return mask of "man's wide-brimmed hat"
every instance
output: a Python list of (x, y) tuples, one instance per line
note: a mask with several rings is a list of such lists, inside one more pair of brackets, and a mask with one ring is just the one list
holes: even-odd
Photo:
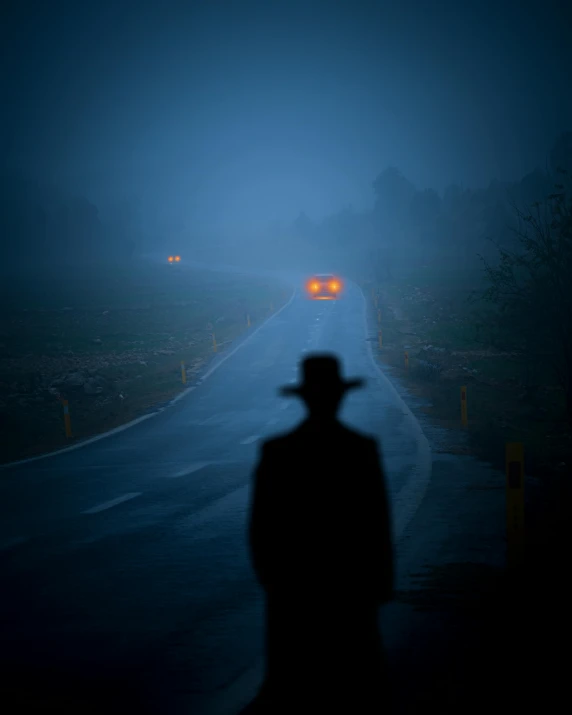
[(350, 390), (362, 387), (366, 382), (360, 378), (344, 379), (340, 373), (340, 362), (333, 354), (318, 354), (305, 358), (301, 365), (302, 381), (297, 384), (283, 386), (280, 390), (280, 394), (284, 396), (297, 396), (304, 397), (310, 395), (316, 396), (336, 394), (342, 395)]

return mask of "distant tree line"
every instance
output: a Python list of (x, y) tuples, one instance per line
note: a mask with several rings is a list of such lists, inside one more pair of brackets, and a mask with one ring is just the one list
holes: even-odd
[(418, 189), (395, 167), (387, 167), (374, 181), (375, 205), (370, 211), (358, 213), (347, 208), (317, 224), (301, 213), (291, 228), (291, 241), (298, 251), (306, 251), (309, 262), (334, 261), (339, 268), (358, 277), (399, 280), (402, 268), (424, 266), (428, 268), (482, 269), (483, 287), (472, 294), (482, 329), (483, 343), (520, 356), (526, 368), (525, 401), (534, 411), (541, 386), (546, 384), (549, 370), (562, 391), (564, 408), (570, 424), (572, 417), (572, 132), (564, 132), (553, 146), (545, 168), (533, 171), (513, 183), (491, 182), (487, 188), (472, 190), (453, 184), (441, 194), (432, 189)]
[(562, 391), (568, 422), (572, 424), (572, 142), (572, 131), (562, 136), (551, 154), (552, 190), (548, 195), (540, 196), (524, 208), (513, 207), (518, 224), (514, 230), (511, 246), (503, 245), (499, 240), (490, 239), (497, 250), (495, 261), (482, 257), (488, 288), (474, 296), (481, 306), (481, 315), (487, 322), (489, 342), (502, 349), (516, 350), (525, 358), (527, 366), (526, 393), (529, 405), (535, 410), (538, 406), (538, 393), (549, 369)]
[(132, 207), (127, 203), (118, 204), (105, 221), (101, 219), (98, 207), (83, 196), (70, 196), (49, 185), (43, 184), (19, 172), (6, 170), (0, 177), (0, 261), (6, 271), (15, 266), (36, 266), (45, 267), (73, 263), (119, 260), (132, 256), (136, 246), (136, 229)]
[(315, 223), (303, 211), (283, 235), (285, 251), (288, 255), (306, 255), (309, 263), (316, 261), (334, 261), (343, 268), (362, 275), (390, 278), (406, 266), (427, 265), (464, 267), (477, 265), (479, 255), (494, 261), (499, 244), (509, 248), (518, 242), (515, 233), (519, 223), (519, 214), (536, 202), (545, 200), (553, 191), (558, 166), (570, 166), (570, 139), (572, 132), (567, 132), (560, 137), (550, 152), (548, 166), (534, 170), (518, 181), (508, 182), (492, 181), (487, 188), (471, 189), (453, 183), (440, 193), (431, 188), (419, 189), (395, 167), (387, 167), (373, 181), (375, 203), (370, 211), (357, 212), (350, 207)]

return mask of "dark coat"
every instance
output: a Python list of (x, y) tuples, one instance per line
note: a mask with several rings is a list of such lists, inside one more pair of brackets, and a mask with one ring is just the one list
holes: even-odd
[(393, 586), (393, 563), (389, 507), (380, 455), (375, 441), (348, 428), (336, 421), (326, 428), (316, 428), (309, 419), (292, 432), (264, 443), (255, 476), (249, 527), (251, 554), (255, 572), (266, 594), (267, 638), (267, 691), (285, 705), (284, 698), (290, 695), (292, 704), (324, 708), (326, 696), (339, 705), (350, 700), (355, 708), (357, 693), (378, 712), (383, 660), (378, 623), (378, 607), (391, 599)]

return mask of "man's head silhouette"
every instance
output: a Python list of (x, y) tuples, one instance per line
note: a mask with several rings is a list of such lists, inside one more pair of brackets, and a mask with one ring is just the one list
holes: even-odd
[(359, 378), (347, 379), (342, 378), (340, 374), (340, 363), (335, 355), (327, 353), (315, 354), (304, 359), (301, 365), (302, 381), (296, 385), (284, 386), (279, 392), (284, 396), (298, 396), (304, 401), (310, 413), (310, 418), (330, 419), (335, 417), (343, 398), (348, 391), (363, 386), (364, 381)]

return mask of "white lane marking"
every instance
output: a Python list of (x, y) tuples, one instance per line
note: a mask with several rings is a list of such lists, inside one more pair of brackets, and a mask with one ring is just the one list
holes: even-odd
[[(374, 357), (372, 345), (372, 341), (366, 340), (367, 350), (372, 364), (394, 399), (394, 404), (400, 407), (409, 424), (409, 435), (413, 436), (417, 444), (416, 462), (412, 475), (398, 493), (394, 503), (394, 520), (393, 525), (395, 542), (400, 541), (405, 531), (421, 504), (430, 483), (432, 471), (432, 461), (431, 448), (428, 440), (424, 433), (420, 424), (391, 381), (385, 374)], [(364, 292), (360, 289), (363, 302), (363, 314), (364, 336), (368, 337), (369, 333), (367, 302)]]
[(227, 418), (224, 414), (220, 414), (216, 414), (211, 416), (207, 418), (200, 420), (193, 420), (188, 424), (201, 426), (214, 425), (222, 425)]
[[(197, 385), (194, 385), (187, 388), (180, 393), (171, 400), (169, 404), (173, 404), (177, 402), (187, 395), (188, 394), (196, 389)], [(200, 382), (202, 383), (202, 379)]]
[(253, 435), (241, 441), (240, 444), (245, 445), (250, 444), (260, 439), (260, 435)]
[(292, 404), (292, 402), (290, 401), (285, 401), (287, 402), (283, 402), (280, 407), (281, 410), (285, 410), (289, 408)]
[[(29, 463), (55, 456), (82, 448), (88, 445), (128, 429), (141, 422), (156, 416), (160, 414), (175, 402), (182, 399), (196, 389), (196, 385), (188, 388), (183, 391), (166, 405), (159, 409), (101, 434), (81, 441), (74, 445), (36, 456), (1, 464), (0, 471), (20, 465)], [(200, 379), (199, 384), (201, 384), (209, 377), (223, 364), (239, 350), (253, 339), (256, 334), (260, 331), (291, 305), (298, 294), (298, 289), (295, 287), (289, 300), (278, 310), (264, 321), (249, 335), (244, 339), (233, 349), (226, 354), (209, 370)]]
[(293, 302), (298, 293), (297, 287), (295, 288), (288, 302), (272, 315), (268, 318), (259, 326), (245, 339), (241, 342), (232, 350), (222, 357), (220, 361), (215, 364), (202, 378), (203, 381), (207, 379), (218, 367), (225, 362), (248, 342), (250, 342), (255, 335), (265, 326), (274, 319)]
[(141, 495), (141, 491), (136, 493), (129, 493), (98, 505), (82, 512), (85, 514), (91, 514), (98, 513), (102, 511), (106, 510)]
[(270, 418), (272, 419), (268, 420), (266, 424), (269, 426), (275, 425), (275, 424), (279, 423), (280, 420), (277, 418)]
[(186, 468), (170, 476), (170, 478), (177, 478), (189, 475), (204, 468), (205, 467), (216, 463), (212, 461), (200, 461), (193, 463), (189, 464)]

